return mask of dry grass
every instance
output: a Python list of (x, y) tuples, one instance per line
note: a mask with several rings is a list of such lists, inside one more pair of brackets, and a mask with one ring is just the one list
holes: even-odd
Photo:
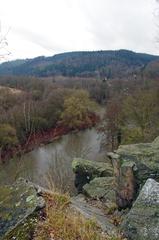
[(46, 208), (46, 219), (40, 222), (37, 227), (35, 233), (35, 240), (119, 240), (117, 237), (117, 239), (104, 236), (93, 220), (87, 220), (79, 214), (69, 208), (70, 199), (68, 195), (67, 194), (63, 195), (58, 193), (55, 193), (51, 195), (46, 195), (44, 196), (46, 200), (47, 207)]

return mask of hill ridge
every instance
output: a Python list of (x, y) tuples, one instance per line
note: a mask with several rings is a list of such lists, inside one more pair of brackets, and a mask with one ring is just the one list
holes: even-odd
[(16, 60), (8, 62), (5, 62), (0, 65), (0, 75), (10, 75), (31, 76), (44, 77), (60, 75), (74, 77), (74, 76), (87, 77), (92, 77), (99, 76), (111, 78), (122, 77), (138, 71), (149, 63), (158, 59), (159, 59), (159, 56), (143, 53), (139, 53), (124, 49), (118, 50), (109, 50), (87, 51), (77, 51), (60, 53), (49, 57), (41, 56), (29, 59)]

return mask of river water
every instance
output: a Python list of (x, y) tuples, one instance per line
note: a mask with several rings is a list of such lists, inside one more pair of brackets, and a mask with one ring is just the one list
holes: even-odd
[(72, 171), (71, 164), (74, 157), (79, 157), (89, 159), (93, 161), (102, 161), (105, 156), (104, 150), (101, 149), (102, 134), (97, 132), (98, 131), (94, 128), (75, 133), (71, 133), (64, 136), (50, 144), (42, 146), (24, 155), (20, 158), (12, 159), (0, 167), (0, 183), (2, 184), (11, 183), (19, 177), (24, 177), (38, 184), (50, 189), (54, 189), (53, 188), (64, 191), (74, 192), (74, 175)]

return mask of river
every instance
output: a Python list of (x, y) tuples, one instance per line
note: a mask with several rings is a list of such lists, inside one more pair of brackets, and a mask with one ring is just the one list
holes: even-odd
[(12, 159), (6, 163), (0, 166), (0, 183), (2, 184), (11, 183), (19, 177), (24, 177), (44, 187), (51, 189), (55, 188), (59, 190), (73, 192), (75, 191), (73, 181), (74, 183), (74, 175), (72, 171), (71, 164), (74, 157), (80, 157), (92, 160), (98, 161), (102, 161), (105, 155), (103, 150), (101, 148), (102, 134), (97, 132), (98, 131), (94, 128), (89, 129), (75, 133), (70, 133), (64, 136), (50, 144), (41, 146), (26, 154), (19, 158)]

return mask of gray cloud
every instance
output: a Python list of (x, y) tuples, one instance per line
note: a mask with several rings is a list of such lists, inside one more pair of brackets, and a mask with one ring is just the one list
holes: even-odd
[(43, 34), (35, 32), (30, 31), (32, 30), (22, 28), (18, 27), (20, 28), (16, 28), (12, 29), (13, 32), (22, 38), (31, 42), (36, 45), (38, 45), (42, 48), (43, 48), (51, 53), (63, 51), (64, 49), (59, 45), (51, 41), (47, 38), (48, 37), (43, 35)]
[[(0, 16), (2, 16), (7, 25), (12, 27), (9, 36), (11, 48), (14, 53), (14, 57), (31, 57), (39, 55), (52, 55), (58, 52), (80, 50), (115, 49), (124, 48), (140, 52), (157, 53), (159, 52), (159, 47), (156, 47), (156, 37), (158, 33), (156, 23), (159, 23), (159, 19), (156, 15), (158, 12), (159, 3), (155, 0), (71, 0), (26, 0), (15, 0), (11, 2), (8, 0), (1, 0)], [(25, 49), (22, 48), (25, 40)]]
[(123, 0), (119, 1), (113, 0), (99, 0), (97, 5), (97, 1), (92, 1), (96, 4), (92, 5), (90, 0), (89, 0), (87, 2), (88, 5), (85, 8), (85, 4), (84, 0), (82, 6), (85, 12), (85, 15), (88, 16), (89, 26), (88, 30), (92, 33), (94, 41), (94, 45), (98, 48), (105, 49), (123, 48), (127, 48), (138, 51), (152, 52), (156, 52), (155, 43), (155, 38), (156, 30), (154, 13), (156, 9), (155, 1), (149, 0)]

